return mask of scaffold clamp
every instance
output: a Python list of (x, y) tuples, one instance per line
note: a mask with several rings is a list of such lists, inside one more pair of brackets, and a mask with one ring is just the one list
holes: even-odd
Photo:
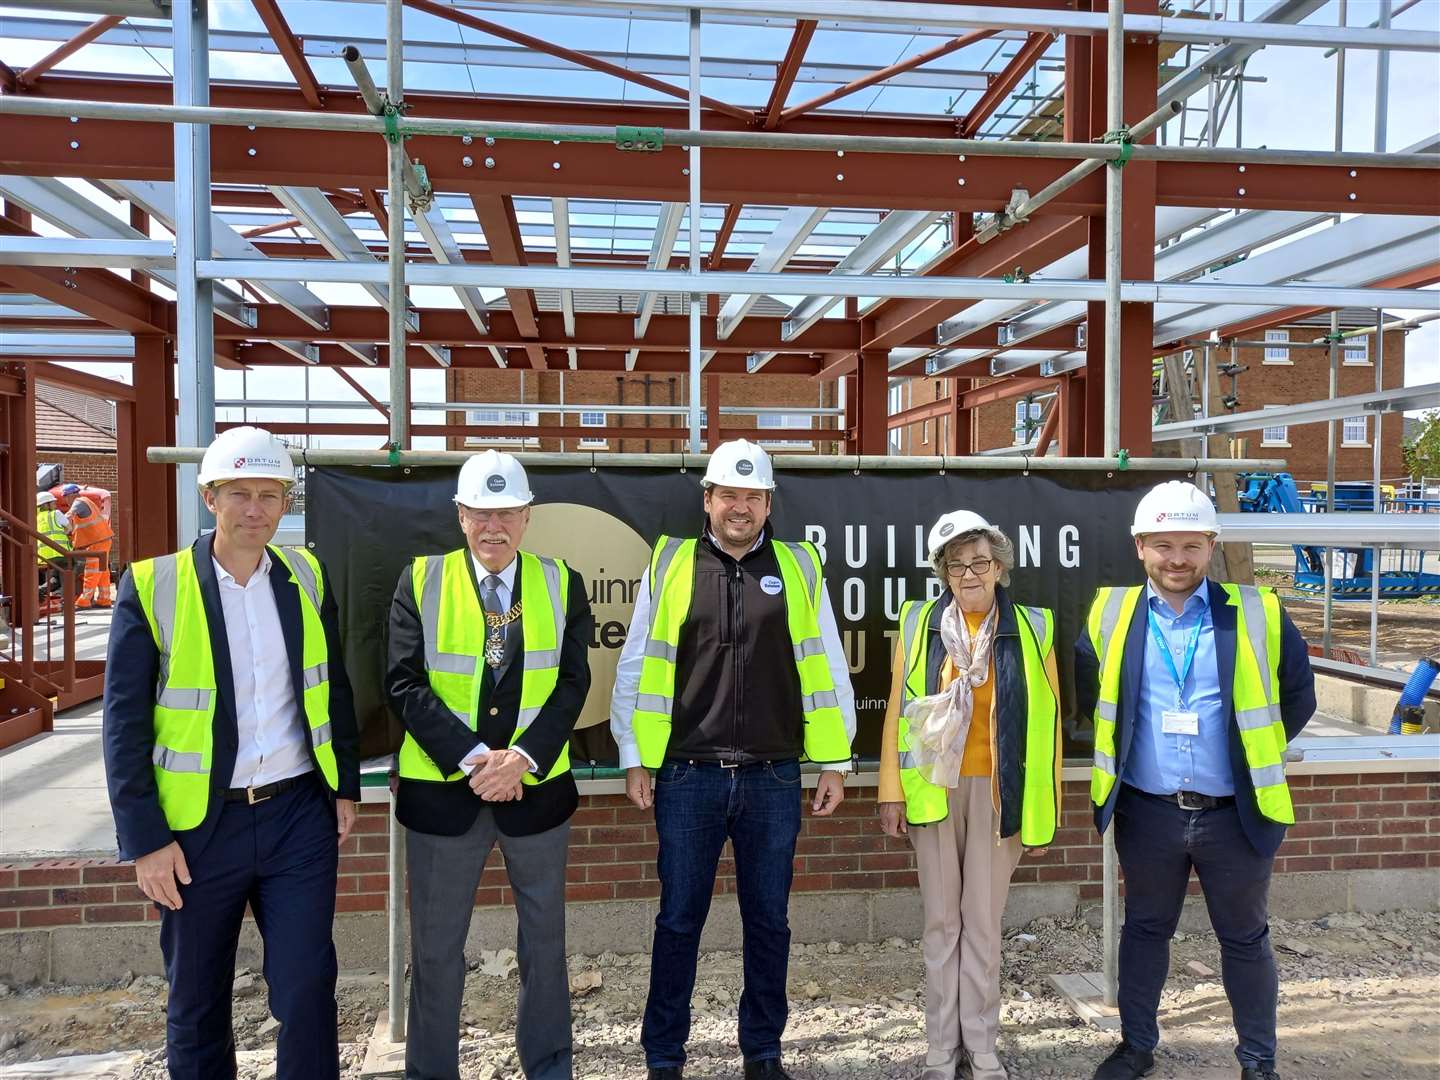
[(1121, 169), (1127, 164), (1133, 154), (1134, 146), (1130, 129), (1123, 125), (1120, 129), (1105, 132), (1100, 141), (1120, 145), (1120, 155), (1107, 163)]
[(662, 127), (616, 126), (615, 143), (617, 149), (644, 152), (658, 152), (664, 148), (664, 133)]

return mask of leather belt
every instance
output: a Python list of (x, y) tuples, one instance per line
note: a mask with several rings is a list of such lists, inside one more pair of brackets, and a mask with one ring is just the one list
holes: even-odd
[(311, 779), (313, 774), (305, 773), (298, 776), (284, 779), (264, 785), (224, 790), (223, 797), (226, 802), (243, 802), (254, 805), (290, 790)]
[(1182, 810), (1193, 811), (1213, 810), (1235, 804), (1235, 799), (1233, 795), (1216, 797), (1194, 792), (1181, 791), (1170, 795), (1160, 797), (1174, 801)]

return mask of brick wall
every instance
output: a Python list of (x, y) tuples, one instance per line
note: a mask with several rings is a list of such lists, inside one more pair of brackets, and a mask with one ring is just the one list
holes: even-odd
[(97, 486), (115, 493), (118, 488), (117, 458), (115, 454), (91, 453), (59, 453), (37, 448), (37, 461), (46, 463), (63, 465), (63, 482)]
[[(611, 405), (663, 407), (685, 407), (688, 403), (688, 377), (681, 375), (634, 373), (527, 371), (512, 369), (452, 369), (447, 374), (448, 400), (500, 404), (576, 404)], [(837, 382), (821, 383), (807, 376), (771, 375), (757, 376), (725, 375), (719, 376), (721, 406), (834, 407), (837, 401)], [(645, 427), (677, 428), (689, 425), (684, 415), (664, 414), (655, 415), (607, 413), (607, 425), (636, 429), (633, 437), (607, 439), (606, 452), (631, 452), (674, 453), (685, 449), (679, 440), (645, 438)], [(538, 447), (533, 442), (526, 448), (554, 452), (593, 448), (578, 445), (585, 434), (578, 415), (539, 414)], [(755, 415), (725, 414), (723, 423), (745, 427), (757, 426)], [(451, 449), (472, 449), (478, 444), (456, 437), (447, 441)], [(460, 413), (447, 414), (447, 423), (462, 424), (466, 418)], [(837, 443), (821, 443), (821, 453), (839, 452)], [(806, 452), (804, 447), (777, 447), (777, 452)], [(702, 386), (702, 405), (709, 408)]]
[[(1277, 858), (1276, 873), (1331, 871), (1440, 868), (1440, 773), (1430, 772), (1290, 776), (1298, 818)], [(133, 868), (109, 860), (55, 859), (0, 864), (0, 930), (155, 921), (158, 916), (134, 884)], [(806, 813), (797, 847), (794, 887), (796, 892), (873, 891), (916, 887), (913, 855), (908, 842), (890, 840), (879, 831), (872, 788), (854, 790), (833, 817), (816, 819)], [(571, 903), (657, 898), (654, 821), (617, 795), (585, 795), (572, 823), (567, 896)], [(1012, 878), (1015, 883), (1077, 884), (1082, 901), (1100, 898), (1101, 850), (1094, 836), (1088, 800), (1088, 781), (1066, 781), (1060, 831), (1046, 855), (1023, 859)], [(342, 853), (337, 898), (338, 912), (383, 912), (387, 887), (388, 807), (366, 803)], [(512, 899), (498, 855), (486, 869), (476, 895), (476, 906), (511, 905)], [(716, 893), (734, 892), (734, 862), (722, 859)]]

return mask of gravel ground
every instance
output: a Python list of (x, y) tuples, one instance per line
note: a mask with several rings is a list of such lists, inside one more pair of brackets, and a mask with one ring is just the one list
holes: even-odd
[[(1400, 912), (1381, 915), (1341, 914), (1314, 921), (1275, 921), (1272, 928), (1281, 973), (1280, 1034), (1284, 1080), (1371, 1078), (1375, 1080), (1433, 1080), (1440, 1075), (1440, 1015), (1433, 1004), (1440, 986), (1440, 912)], [(865, 1080), (915, 1077), (924, 1058), (922, 965), (917, 943), (894, 939), (877, 945), (804, 945), (793, 949), (786, 1062), (797, 1079), (837, 1076)], [(158, 1080), (163, 1077), (163, 981), (125, 976), (120, 985), (0, 992), (0, 1078), (77, 1077)], [(1016, 1078), (1086, 1079), (1116, 1038), (1081, 1023), (1049, 986), (1047, 974), (1099, 970), (1100, 935), (1084, 923), (1041, 919), (1005, 941), (1001, 1051)], [(1231, 1052), (1230, 1012), (1218, 979), (1219, 949), (1210, 935), (1178, 935), (1161, 1014), (1164, 1042), (1154, 1080), (1216, 1080), (1238, 1076)], [(572, 957), (578, 1077), (597, 1080), (643, 1077), (643, 1057), (637, 1041), (649, 967), (646, 956)], [(511, 1029), (517, 983), (508, 951), (481, 955), (467, 979), (461, 1059), (465, 1080), (519, 1077)], [(735, 1011), (741, 983), (738, 953), (707, 953), (701, 965), (687, 1075), (696, 1078), (736, 1077)], [(263, 978), (245, 971), (237, 977), (235, 1020), (243, 1078), (273, 1077), (274, 1024), (266, 1011)], [(387, 996), (378, 971), (344, 973), (339, 990), (345, 1077), (358, 1077), (365, 1041)], [(45, 1061), (64, 1054), (108, 1054), (84, 1065)]]

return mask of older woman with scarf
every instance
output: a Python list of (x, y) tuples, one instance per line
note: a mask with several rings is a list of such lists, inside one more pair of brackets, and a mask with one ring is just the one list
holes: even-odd
[(1015, 604), (1006, 591), (1015, 551), (1006, 535), (975, 512), (960, 510), (943, 515), (930, 530), (927, 554), (944, 589), (937, 600), (906, 602), (901, 610), (892, 686), (882, 743), (879, 801), (883, 830), (894, 838), (908, 834), (915, 851), (924, 914), (923, 951), (926, 976), (927, 1059), (921, 1080), (1006, 1080), (1007, 1074), (996, 1052), (1000, 1003), (1001, 920), (1011, 877), (1024, 849), (1038, 855), (1051, 842), (1058, 822), (1060, 767), (1059, 706), (1052, 611)]

